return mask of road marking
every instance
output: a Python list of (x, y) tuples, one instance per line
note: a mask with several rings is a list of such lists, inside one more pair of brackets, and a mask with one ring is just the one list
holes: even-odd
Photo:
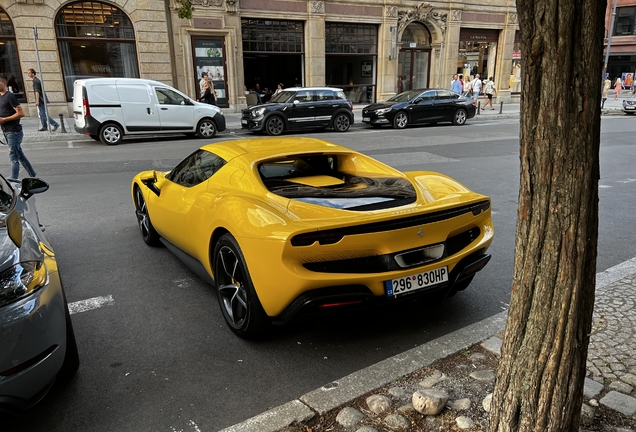
[(114, 305), (114, 300), (111, 294), (107, 296), (97, 297), (93, 298), (70, 303), (68, 305), (70, 314), (72, 314), (84, 312), (95, 309), (105, 306)]
[(67, 141), (68, 146), (69, 148), (73, 148), (73, 141)]
[(636, 179), (628, 178), (628, 179), (620, 181), (616, 181), (619, 183), (627, 184), (628, 183), (636, 182)]

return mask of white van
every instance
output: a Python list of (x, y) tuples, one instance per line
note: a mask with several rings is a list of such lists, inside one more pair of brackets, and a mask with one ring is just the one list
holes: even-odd
[(73, 108), (76, 131), (108, 145), (115, 145), (120, 143), (124, 135), (163, 134), (183, 133), (189, 136), (197, 135), (201, 138), (213, 138), (217, 132), (225, 130), (226, 126), (225, 118), (221, 109), (213, 105), (197, 102), (172, 87), (157, 81), (129, 78), (92, 78), (74, 80)]

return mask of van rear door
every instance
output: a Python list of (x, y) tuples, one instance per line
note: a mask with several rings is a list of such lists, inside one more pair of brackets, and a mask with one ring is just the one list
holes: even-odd
[(72, 102), (75, 125), (82, 129), (86, 127), (86, 123), (84, 115), (84, 101), (86, 98), (86, 90), (84, 85), (84, 81), (78, 80), (74, 82), (73, 91), (73, 102)]
[(129, 132), (156, 132), (160, 130), (160, 121), (156, 106), (150, 93), (151, 87), (146, 84), (124, 84), (117, 82), (117, 90), (121, 103), (124, 125), (125, 129)]

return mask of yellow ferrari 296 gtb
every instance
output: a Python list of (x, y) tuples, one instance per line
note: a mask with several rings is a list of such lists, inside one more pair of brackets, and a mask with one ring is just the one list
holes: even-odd
[(386, 302), (428, 294), (451, 295), (467, 287), (476, 273), (486, 265), (491, 256), (486, 253), (494, 235), (489, 197), (473, 192), (446, 175), (425, 171), (401, 172), (365, 155), (329, 142), (308, 138), (288, 137), (239, 140), (206, 145), (188, 156), (169, 172), (145, 171), (134, 177), (132, 184), (132, 196), (143, 240), (150, 246), (164, 244), (198, 274), (216, 287), (221, 310), (232, 331), (240, 337), (252, 337), (263, 331), (271, 321), (285, 322), (306, 308), (318, 310)]

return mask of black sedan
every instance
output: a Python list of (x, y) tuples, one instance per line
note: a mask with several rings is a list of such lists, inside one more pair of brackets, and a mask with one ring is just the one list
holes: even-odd
[(464, 125), (466, 120), (475, 117), (476, 109), (471, 98), (465, 97), (451, 91), (442, 89), (416, 89), (401, 93), (389, 99), (385, 102), (372, 104), (364, 108), (362, 112), (363, 122), (375, 127), (380, 127), (384, 125), (391, 125), (395, 128), (402, 129), (411, 124), (416, 124), (446, 122), (451, 122), (455, 125)]

